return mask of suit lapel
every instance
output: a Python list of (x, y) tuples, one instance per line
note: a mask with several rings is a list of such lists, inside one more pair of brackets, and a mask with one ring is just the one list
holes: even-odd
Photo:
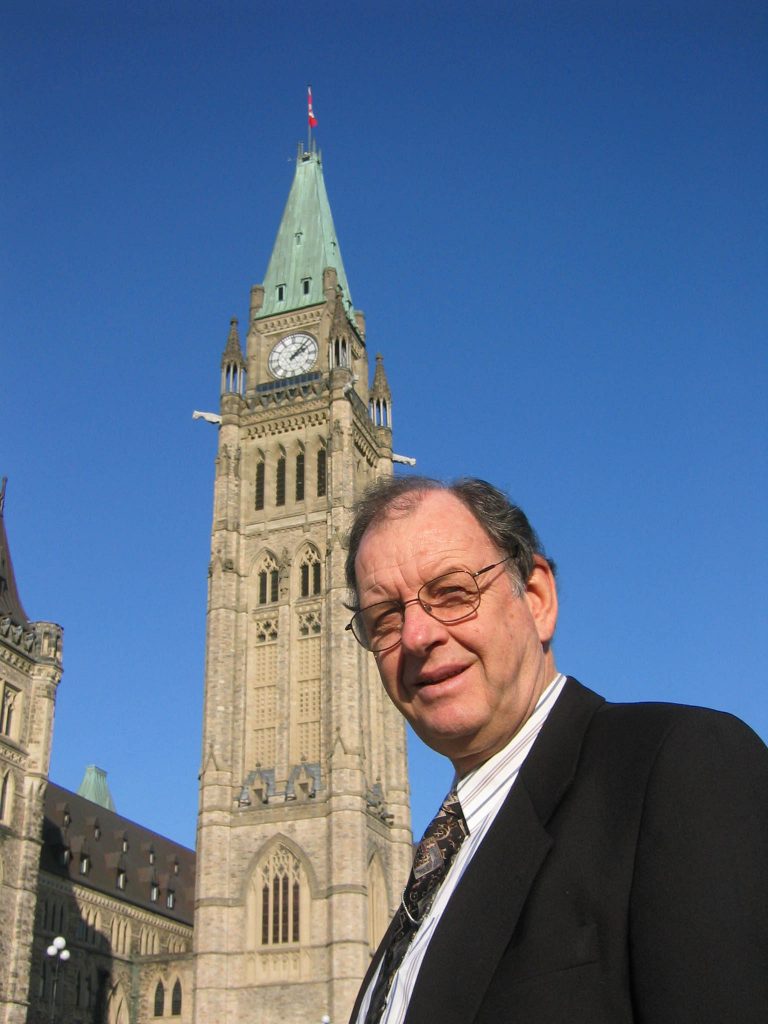
[(385, 951), (388, 947), (391, 935), (395, 929), (397, 922), (397, 911), (390, 921), (389, 925), (372, 958), (359, 990), (350, 1018), (350, 1024), (353, 1024), (357, 1019), (363, 998), (372, 980)]
[(429, 1024), (438, 1019), (443, 1024), (466, 1024), (474, 1019), (498, 963), (515, 928), (535, 877), (554, 841), (544, 827), (573, 780), (585, 731), (595, 711), (604, 700), (570, 678), (533, 746), (512, 789), (454, 893), (431, 940), (414, 988), (405, 1020), (406, 1024)]

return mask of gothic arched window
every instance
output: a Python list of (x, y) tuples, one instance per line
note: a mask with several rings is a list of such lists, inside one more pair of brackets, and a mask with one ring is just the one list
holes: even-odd
[(165, 990), (162, 981), (158, 981), (155, 989), (154, 998), (154, 1008), (153, 1013), (155, 1017), (162, 1017), (164, 1013)]
[(321, 446), (317, 453), (317, 496), (322, 497), (326, 495), (327, 483), (327, 455), (325, 446)]
[(262, 457), (256, 464), (255, 483), (255, 493), (254, 506), (255, 510), (261, 510), (264, 508), (265, 496), (265, 464)]
[(259, 605), (274, 603), (278, 602), (279, 592), (279, 573), (277, 565), (275, 561), (271, 556), (267, 556), (262, 562), (258, 572), (258, 601)]
[(322, 577), (320, 557), (316, 549), (309, 549), (302, 558), (300, 564), (300, 591), (301, 597), (315, 596), (321, 594)]
[(295, 471), (295, 497), (297, 502), (304, 500), (305, 466), (305, 458), (304, 451), (300, 450), (296, 456)]
[(277, 462), (276, 481), (276, 505), (281, 506), (285, 505), (286, 495), (286, 460), (285, 455), (280, 455)]
[(266, 946), (296, 943), (300, 942), (301, 926), (301, 913), (300, 909), (302, 878), (301, 864), (292, 852), (280, 845), (261, 868), (261, 945)]
[(178, 978), (173, 986), (171, 1004), (171, 1012), (172, 1016), (180, 1016), (182, 1011), (182, 989), (180, 981)]

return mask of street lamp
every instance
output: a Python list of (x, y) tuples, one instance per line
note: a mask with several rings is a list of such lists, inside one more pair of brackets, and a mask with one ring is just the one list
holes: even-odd
[(61, 962), (65, 962), (69, 960), (70, 956), (70, 952), (66, 947), (66, 939), (62, 936), (57, 936), (47, 948), (46, 952), (48, 956), (55, 959), (54, 975), (52, 984), (51, 995), (50, 1024), (54, 1024), (55, 1008), (59, 969)]

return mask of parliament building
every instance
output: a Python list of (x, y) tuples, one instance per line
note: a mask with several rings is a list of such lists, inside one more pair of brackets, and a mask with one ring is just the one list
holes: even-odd
[(327, 196), (319, 152), (299, 146), (293, 181), (263, 282), (251, 288), (247, 328), (232, 318), (220, 363), (221, 409), (205, 415), (218, 429), (208, 590), (205, 684), (196, 853), (117, 814), (102, 770), (90, 765), (77, 794), (48, 782), (56, 691), (62, 675), (62, 628), (26, 618), (15, 579), (0, 496), (0, 1024), (144, 1024), (166, 1018), (196, 1024), (345, 1024), (371, 954), (398, 902), (412, 857), (404, 722), (382, 692), (372, 657), (346, 635), (344, 560), (352, 506), (369, 484), (393, 471), (392, 398), (380, 354), (370, 366), (364, 315), (354, 307)]

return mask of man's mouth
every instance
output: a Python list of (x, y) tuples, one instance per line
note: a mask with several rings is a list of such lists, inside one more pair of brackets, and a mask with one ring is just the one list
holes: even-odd
[(466, 666), (458, 665), (450, 665), (420, 673), (415, 682), (416, 687), (420, 688), (438, 685), (456, 677), (462, 673)]

